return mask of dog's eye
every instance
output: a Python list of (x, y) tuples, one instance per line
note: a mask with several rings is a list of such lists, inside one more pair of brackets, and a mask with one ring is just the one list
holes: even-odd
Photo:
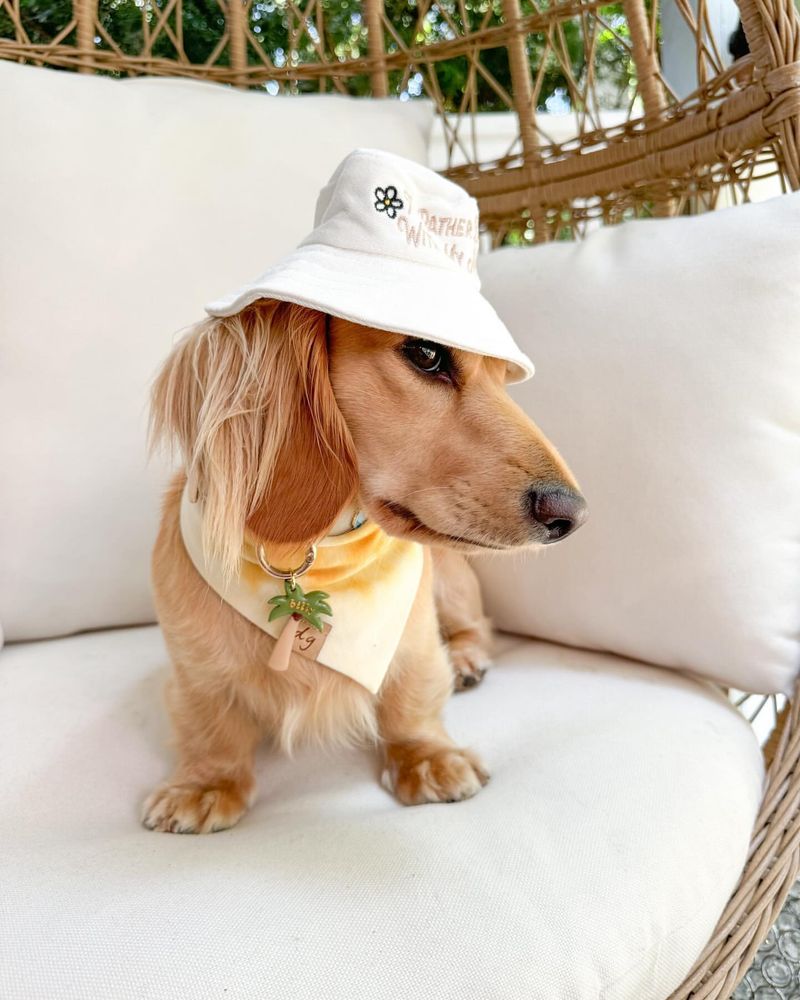
[(420, 340), (406, 341), (403, 347), (403, 352), (411, 364), (422, 373), (429, 375), (437, 375), (449, 376), (451, 354), (446, 348), (428, 341)]

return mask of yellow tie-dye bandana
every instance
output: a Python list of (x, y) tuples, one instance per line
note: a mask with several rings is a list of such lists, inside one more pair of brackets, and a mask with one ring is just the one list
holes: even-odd
[[(419, 587), (423, 566), (423, 549), (419, 544), (390, 537), (371, 521), (342, 535), (328, 536), (317, 543), (317, 556), (310, 570), (300, 579), (304, 590), (327, 591), (333, 615), (322, 634), (303, 621), (297, 621), (293, 650), (360, 683), (374, 694), (379, 690), (398, 645)], [(270, 576), (261, 566), (251, 541), (244, 544), (239, 572), (230, 583), (225, 583), (218, 564), (206, 558), (202, 542), (202, 505), (191, 502), (185, 489), (181, 505), (181, 529), (184, 545), (196, 569), (212, 589), (245, 618), (276, 639), (280, 635), (288, 620), (269, 621), (269, 599), (284, 592), (283, 582)]]

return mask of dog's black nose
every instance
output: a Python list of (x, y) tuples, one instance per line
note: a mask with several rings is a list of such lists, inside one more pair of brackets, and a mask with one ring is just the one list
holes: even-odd
[(585, 521), (588, 515), (588, 511), (585, 499), (579, 494), (563, 486), (544, 485), (531, 487), (526, 494), (526, 505), (532, 520), (543, 527), (545, 532), (544, 544), (549, 544), (565, 538)]

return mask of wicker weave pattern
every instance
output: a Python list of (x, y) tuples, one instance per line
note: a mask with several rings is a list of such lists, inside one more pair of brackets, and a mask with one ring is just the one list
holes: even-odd
[[(73, 16), (47, 45), (33, 43), (25, 30), (19, 0), (0, 0), (0, 13), (12, 27), (0, 41), (0, 57), (79, 71), (196, 77), (248, 88), (265, 84), (291, 91), (300, 88), (385, 95), (404, 91), (413, 75), (441, 111), (452, 175), (480, 200), (482, 218), (498, 241), (513, 230), (536, 242), (564, 235), (580, 235), (592, 217), (611, 224), (634, 214), (666, 214), (713, 207), (726, 189), (734, 201), (745, 200), (753, 177), (778, 172), (788, 188), (800, 189), (800, 22), (792, 0), (738, 0), (752, 54), (726, 70), (704, 0), (674, 0), (695, 42), (698, 87), (679, 102), (663, 76), (658, 59), (659, 6), (653, 1), (623, 0), (625, 32), (602, 0), (495, 0), (443, 0), (435, 6), (442, 30), (430, 37), (431, 0), (407, 6), (417, 20), (410, 30), (393, 23), (378, 0), (364, 0), (359, 55), (335, 53), (321, 0), (276, 0), (285, 23), (287, 61), (280, 66), (267, 55), (254, 30), (253, 0), (215, 0), (225, 23), (224, 35), (200, 64), (192, 62), (184, 48), (182, 0), (141, 0), (141, 46), (137, 52), (124, 51), (104, 25), (95, 0), (74, 0)], [(745, 872), (713, 936), (691, 973), (669, 1000), (729, 998), (766, 935), (796, 877), (800, 860), (800, 687), (767, 745), (768, 781)], [(612, 37), (636, 68), (636, 86), (625, 123), (609, 128), (603, 126), (597, 57), (600, 34)], [(486, 88), (501, 105), (517, 112), (518, 136), (506, 155), (492, 162), (479, 162), (471, 118)], [(539, 111), (547, 65), (561, 66), (577, 118), (578, 136), (564, 145), (551, 141)], [(452, 107), (443, 95), (439, 73), (453, 59), (466, 64), (465, 82), (458, 105)], [(564, 26), (579, 26), (585, 57), (581, 73), (575, 73)], [(510, 93), (490, 67), (499, 49), (505, 51), (512, 83)]]
[[(10, 19), (14, 37), (0, 38), (0, 57), (90, 72), (191, 76), (247, 87), (269, 84), (282, 89), (369, 90), (377, 96), (400, 92), (417, 73), (424, 92), (442, 111), (452, 175), (480, 200), (482, 219), (500, 241), (511, 229), (527, 229), (526, 238), (538, 241), (582, 233), (591, 217), (613, 223), (632, 214), (668, 214), (715, 205), (724, 187), (734, 201), (745, 200), (752, 177), (779, 172), (788, 187), (800, 188), (800, 26), (792, 0), (739, 0), (752, 55), (726, 70), (719, 41), (712, 36), (705, 0), (663, 0), (676, 5), (696, 45), (698, 89), (677, 102), (658, 63), (659, 5), (641, 0), (623, 0), (624, 24), (602, 0), (487, 0), (467, 6), (466, 0), (421, 0), (406, 9), (416, 18), (410, 29), (390, 20), (380, 0), (364, 0), (358, 56), (335, 51), (322, 0), (277, 0), (276, 9), (286, 24), (285, 59), (274, 60), (255, 34), (254, 0), (216, 0), (226, 31), (201, 65), (193, 63), (184, 49), (182, 0), (141, 0), (141, 42), (138, 52), (124, 51), (105, 24), (96, 0), (74, 0), (73, 16), (49, 45), (34, 44), (25, 31), (19, 0), (0, 0), (0, 12)], [(602, 33), (636, 69), (627, 123), (604, 128), (601, 111), (604, 100), (597, 70), (598, 40)], [(518, 115), (518, 138), (500, 160), (480, 163), (471, 121), (482, 88)], [(577, 137), (564, 145), (552, 142), (538, 112), (548, 65), (561, 69), (577, 120)], [(456, 60), (467, 66), (461, 99), (454, 108), (443, 95), (440, 77), (443, 66)], [(578, 73), (570, 54), (566, 26), (578, 26), (585, 56)], [(512, 84), (510, 93), (490, 67), (500, 51), (508, 62)], [(429, 30), (434, 10), (438, 31)]]
[(671, 995), (670, 1000), (727, 1000), (750, 966), (761, 943), (766, 937), (798, 875), (800, 863), (800, 684), (791, 702), (786, 705), (765, 749), (768, 769), (764, 798), (755, 824), (746, 866), (735, 891), (720, 919), (711, 939), (683, 984)]

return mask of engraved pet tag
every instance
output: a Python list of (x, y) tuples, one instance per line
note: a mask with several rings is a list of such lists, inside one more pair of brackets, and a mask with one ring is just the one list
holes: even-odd
[(294, 650), (301, 651), (304, 644), (308, 650), (320, 638), (316, 652), (318, 654), (330, 629), (330, 625), (325, 626), (321, 619), (321, 615), (332, 616), (332, 611), (328, 603), (328, 594), (321, 591), (315, 591), (305, 594), (293, 575), (284, 581), (284, 594), (274, 596), (268, 603), (273, 606), (268, 620), (272, 621), (285, 616), (288, 620), (276, 642), (268, 662), (270, 668), (277, 671), (284, 671), (288, 669), (291, 652)]
[(296, 622), (295, 638), (293, 643), (292, 650), (299, 653), (309, 660), (316, 661), (332, 628), (332, 624), (328, 622), (324, 623), (322, 631), (318, 630), (304, 621)]

